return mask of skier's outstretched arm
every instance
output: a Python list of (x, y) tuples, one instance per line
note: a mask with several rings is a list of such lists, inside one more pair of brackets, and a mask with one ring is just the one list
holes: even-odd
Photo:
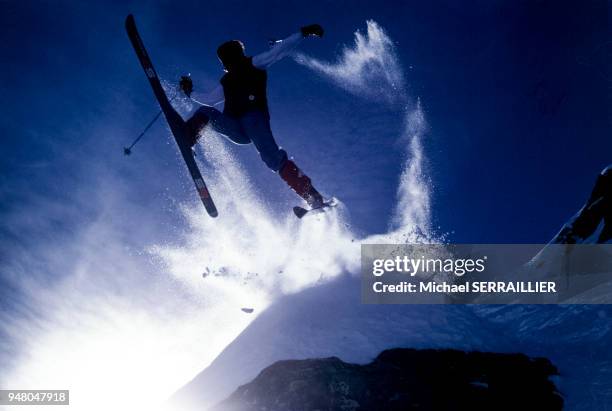
[(212, 90), (206, 93), (199, 93), (195, 92), (190, 96), (192, 100), (201, 105), (214, 106), (223, 102), (224, 100), (224, 94), (222, 86), (220, 84)]
[(267, 51), (254, 56), (252, 61), (253, 65), (261, 69), (265, 69), (290, 54), (292, 50), (298, 46), (305, 37), (311, 36), (322, 37), (324, 32), (323, 28), (317, 24), (312, 24), (301, 28), (300, 32), (295, 33), (284, 39), (285, 40), (278, 41)]

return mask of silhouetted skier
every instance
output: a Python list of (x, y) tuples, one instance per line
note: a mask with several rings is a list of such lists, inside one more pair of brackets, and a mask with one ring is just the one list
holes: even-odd
[(552, 241), (553, 243), (572, 244), (580, 242), (593, 235), (601, 225), (601, 230), (596, 241), (598, 243), (606, 243), (612, 239), (612, 165), (608, 165), (598, 176), (591, 194), (586, 203), (572, 220), (564, 226)]
[[(191, 139), (190, 144), (195, 145), (203, 127), (210, 123), (213, 128), (236, 144), (254, 144), (265, 164), (274, 171), (301, 197), (313, 208), (323, 207), (323, 197), (313, 186), (311, 181), (276, 143), (270, 127), (270, 119), (267, 98), (267, 68), (284, 57), (301, 42), (303, 38), (311, 36), (319, 37), (323, 36), (324, 30), (319, 24), (313, 24), (301, 28), (300, 32), (293, 34), (282, 41), (278, 41), (267, 51), (252, 57), (245, 56), (243, 43), (237, 40), (228, 41), (218, 46), (217, 53), (226, 73), (220, 80), (220, 85), (208, 93), (196, 96), (193, 100), (202, 105), (187, 122)], [(193, 86), (190, 77), (183, 77), (180, 82), (181, 88), (187, 96), (191, 96)], [(225, 100), (223, 113), (213, 107)]]

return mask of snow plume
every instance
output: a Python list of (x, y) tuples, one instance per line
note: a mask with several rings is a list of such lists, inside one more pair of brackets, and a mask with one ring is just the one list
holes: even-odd
[(406, 160), (399, 181), (395, 211), (388, 233), (381, 236), (372, 236), (356, 241), (355, 235), (348, 231), (343, 221), (342, 204), (335, 213), (324, 214), (317, 218), (297, 220), (290, 212), (279, 218), (277, 213), (271, 212), (251, 187), (248, 176), (231, 154), (223, 137), (208, 128), (201, 139), (204, 148), (205, 161), (201, 165), (214, 192), (221, 192), (225, 195), (216, 197), (219, 209), (226, 210), (216, 219), (210, 219), (198, 206), (195, 210), (185, 206), (184, 211), (189, 228), (179, 244), (154, 246), (150, 251), (158, 257), (166, 269), (182, 282), (194, 289), (207, 289), (203, 294), (209, 300), (226, 301), (236, 295), (236, 303), (260, 308), (266, 306), (277, 295), (295, 292), (320, 281), (330, 279), (344, 272), (357, 272), (359, 261), (359, 244), (371, 242), (416, 242), (431, 241), (429, 190), (423, 171), (426, 161), (421, 144), (427, 125), (420, 103), (410, 104), (404, 89), (404, 76), (391, 40), (377, 23), (370, 20), (367, 24), (367, 34), (356, 32), (353, 47), (345, 47), (335, 63), (324, 62), (302, 55), (298, 57), (298, 61), (353, 93), (366, 97), (393, 96), (393, 101), (386, 101), (391, 109), (396, 110), (396, 101), (404, 101), (398, 115), (404, 116), (404, 127), (399, 132), (398, 143), (406, 145)]
[(340, 57), (337, 62), (333, 63), (324, 62), (302, 54), (296, 54), (295, 58), (297, 62), (315, 71), (328, 78), (347, 91), (353, 94), (390, 102), (401, 102), (404, 98), (404, 79), (399, 61), (396, 54), (394, 44), (382, 28), (374, 20), (368, 20), (366, 34), (356, 31), (354, 44), (350, 47), (344, 47)]
[[(356, 33), (354, 45), (345, 48), (336, 63), (323, 62), (302, 56), (301, 62), (353, 94), (387, 103), (395, 111), (401, 101), (405, 125), (397, 141), (406, 146), (406, 163), (400, 179), (396, 210), (389, 234), (360, 239), (346, 227), (342, 204), (331, 213), (297, 221), (287, 206), (284, 213), (273, 212), (259, 195), (221, 137), (209, 129), (203, 136), (206, 162), (198, 160), (212, 192), (224, 194), (214, 197), (221, 212), (218, 218), (211, 220), (193, 194), (192, 184), (183, 168), (184, 186), (192, 201), (182, 206), (184, 221), (179, 223), (171, 243), (164, 243), (157, 229), (165, 214), (149, 204), (137, 205), (129, 194), (136, 184), (108, 171), (122, 168), (104, 157), (95, 180), (88, 179), (86, 191), (69, 196), (72, 202), (96, 208), (85, 214), (82, 207), (67, 208), (66, 204), (32, 203), (32, 209), (19, 209), (27, 222), (41, 210), (60, 210), (60, 214), (44, 216), (52, 221), (79, 221), (73, 236), (44, 239), (21, 255), (12, 252), (12, 261), (0, 267), (12, 279), (9, 285), (20, 293), (19, 307), (8, 314), (0, 313), (0, 332), (8, 343), (0, 347), (0, 388), (71, 389), (71, 411), (151, 409), (206, 367), (250, 322), (281, 295), (292, 293), (347, 273), (358, 274), (360, 243), (429, 240), (429, 192), (423, 176), (425, 157), (421, 146), (426, 123), (420, 105), (410, 105), (406, 96), (402, 72), (391, 40), (375, 22), (369, 21), (366, 34)], [(99, 135), (122, 134), (106, 125), (100, 126)], [(158, 184), (159, 164), (147, 175)], [(255, 308), (253, 314), (245, 314), (240, 308)], [(271, 184), (283, 184), (271, 175)]]
[(424, 175), (425, 159), (422, 144), (423, 135), (426, 129), (426, 121), (420, 103), (418, 101), (415, 109), (406, 113), (404, 135), (402, 140), (406, 141), (408, 145), (407, 152), (408, 158), (401, 175), (398, 190), (398, 200), (392, 223), (393, 228), (400, 230), (412, 227), (420, 229), (421, 234), (430, 234), (430, 188)]
[(169, 272), (192, 289), (206, 289), (206, 298), (210, 300), (226, 301), (234, 294), (235, 304), (260, 309), (266, 305), (275, 295), (294, 292), (319, 281), (331, 278), (347, 270), (354, 270), (359, 250), (355, 248), (341, 216), (330, 214), (298, 221), (290, 211), (279, 217), (277, 212), (268, 209), (252, 188), (248, 176), (230, 153), (222, 137), (209, 128), (202, 138), (205, 149), (206, 162), (200, 164), (206, 175), (213, 192), (226, 193), (216, 198), (217, 206), (224, 211), (216, 220), (203, 213), (200, 207), (193, 209), (185, 207), (184, 211), (189, 227), (179, 245), (157, 245), (150, 250), (159, 257)]
[[(400, 133), (399, 142), (406, 145), (406, 162), (401, 176), (397, 194), (398, 198), (394, 216), (390, 226), (394, 241), (420, 242), (433, 240), (430, 225), (430, 188), (424, 172), (426, 161), (422, 143), (427, 127), (425, 116), (419, 100), (412, 104), (405, 88), (404, 75), (393, 42), (382, 27), (373, 20), (368, 20), (366, 33), (354, 32), (355, 39), (352, 47), (344, 47), (336, 62), (326, 62), (299, 53), (295, 58), (297, 62), (313, 70), (352, 94), (389, 104), (391, 109), (396, 110), (398, 102), (402, 108), (397, 113), (404, 117), (404, 128)], [(387, 241), (392, 239), (387, 235)]]

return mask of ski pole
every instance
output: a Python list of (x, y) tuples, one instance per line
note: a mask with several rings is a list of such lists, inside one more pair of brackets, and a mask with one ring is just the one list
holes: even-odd
[(124, 153), (125, 155), (129, 155), (131, 154), (131, 150), (146, 133), (149, 129), (158, 119), (162, 113), (161, 109), (155, 116), (147, 125), (134, 141), (132, 143), (129, 147), (124, 147)]
[[(127, 156), (131, 155), (131, 150), (146, 133), (150, 128), (159, 118), (163, 112), (161, 109), (155, 116), (146, 126), (143, 130), (138, 136), (132, 143), (129, 147), (124, 147), (123, 153)], [(176, 95), (170, 99), (169, 102), (172, 102), (176, 97)]]

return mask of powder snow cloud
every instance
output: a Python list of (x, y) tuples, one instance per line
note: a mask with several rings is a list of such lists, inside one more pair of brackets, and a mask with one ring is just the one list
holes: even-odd
[(336, 62), (325, 62), (299, 53), (295, 55), (295, 60), (299, 63), (326, 77), (350, 93), (360, 96), (391, 102), (401, 101), (405, 98), (404, 85), (404, 78), (393, 42), (380, 25), (372, 20), (368, 20), (366, 32), (355, 31), (354, 43), (350, 46), (345, 46)]
[(405, 77), (393, 42), (384, 29), (375, 21), (367, 20), (365, 34), (358, 30), (354, 34), (354, 43), (350, 46), (345, 46), (335, 62), (327, 62), (302, 54), (296, 54), (295, 60), (352, 94), (370, 100), (389, 105), (390, 109), (395, 110), (403, 117), (404, 129), (399, 131), (399, 143), (406, 145), (406, 160), (398, 188), (395, 212), (390, 225), (390, 232), (397, 241), (420, 241), (426, 238), (431, 239), (431, 221), (430, 187), (425, 175), (426, 159), (423, 149), (423, 139), (427, 130), (427, 124), (420, 100), (412, 102), (406, 90)]

